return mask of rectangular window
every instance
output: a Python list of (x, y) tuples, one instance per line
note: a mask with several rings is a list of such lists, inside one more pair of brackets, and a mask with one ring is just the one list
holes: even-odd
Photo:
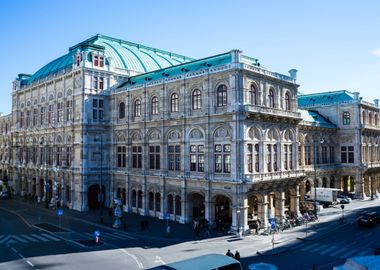
[(92, 102), (93, 108), (93, 120), (98, 120), (96, 119), (102, 120), (103, 118), (103, 109), (104, 101), (101, 99), (93, 99), (93, 104)]
[(331, 163), (335, 163), (335, 150), (334, 146), (330, 146), (329, 149), (330, 164)]
[(132, 168), (142, 168), (142, 146), (133, 146), (132, 149)]
[(272, 171), (272, 145), (268, 144), (267, 147), (267, 171), (270, 172)]
[(41, 107), (40, 112), (40, 124), (43, 125), (44, 124), (45, 114), (45, 107)]
[(190, 145), (190, 171), (193, 171), (204, 172), (204, 145)]
[(103, 90), (104, 88), (104, 78), (100, 76), (98, 77), (99, 76), (94, 76), (93, 83), (93, 88), (96, 89)]
[(94, 89), (98, 89), (98, 77), (96, 76), (94, 76), (93, 83), (93, 87)]
[(66, 147), (66, 164), (69, 168), (71, 166), (72, 156), (72, 148), (70, 147)]
[(46, 160), (45, 159), (45, 153), (46, 149), (43, 147), (41, 147), (40, 150), (40, 164), (45, 164)]
[(349, 146), (348, 149), (348, 163), (354, 163), (354, 148), (353, 146)]
[(291, 171), (293, 168), (293, 149), (292, 145), (289, 145), (289, 167)]
[(315, 145), (314, 148), (314, 155), (315, 161), (314, 159), (314, 164), (320, 164), (319, 149), (318, 145)]
[(288, 145), (284, 145), (284, 169), (287, 170), (288, 170)]
[(341, 149), (341, 162), (343, 163), (347, 163), (347, 148), (346, 146), (342, 146)]
[(63, 104), (64, 103), (60, 102), (58, 103), (57, 104), (57, 122), (62, 122), (63, 120)]
[(252, 144), (248, 144), (247, 147), (247, 158), (248, 172), (252, 173), (253, 171), (253, 146)]
[(327, 146), (322, 146), (322, 164), (326, 164), (327, 162)]
[(48, 147), (48, 165), (52, 165), (53, 163), (53, 147)]
[(71, 99), (70, 101), (66, 101), (66, 121), (72, 121), (73, 117), (73, 111), (72, 106), (73, 102)]
[(304, 146), (305, 152), (304, 150), (305, 154), (304, 152), (305, 156), (305, 165), (311, 165), (311, 146)]
[(217, 144), (214, 149), (215, 155), (215, 172), (219, 172), (230, 173), (231, 171), (231, 156), (230, 151), (231, 153), (231, 148), (230, 144), (226, 144), (222, 145), (221, 144)]
[(126, 146), (118, 146), (117, 149), (117, 167), (120, 168), (125, 168), (126, 166)]
[(24, 127), (23, 126), (24, 118), (24, 112), (20, 112), (20, 128)]
[(343, 113), (343, 125), (350, 125), (350, 112), (346, 111), (344, 112)]
[(61, 166), (62, 164), (61, 165), (62, 157), (62, 147), (57, 147), (56, 150), (57, 148), (56, 157), (56, 164), (57, 166)]
[(52, 124), (53, 122), (53, 109), (54, 107), (51, 103), (48, 107), (48, 124)]
[(29, 109), (26, 113), (26, 127), (29, 127), (30, 125), (30, 113)]
[(33, 126), (36, 126), (37, 125), (38, 113), (38, 109), (34, 109), (33, 112)]
[(160, 168), (160, 146), (149, 146), (149, 167), (150, 169), (159, 170)]
[(94, 66), (103, 67), (104, 65), (104, 57), (102, 56), (95, 55), (94, 58)]
[(171, 145), (169, 146), (168, 147), (168, 170), (176, 171), (180, 171), (180, 146), (178, 145)]

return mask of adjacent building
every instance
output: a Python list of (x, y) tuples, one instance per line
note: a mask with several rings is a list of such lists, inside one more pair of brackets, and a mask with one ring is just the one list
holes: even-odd
[(206, 218), (212, 223), (223, 223), (235, 230), (240, 226), (247, 230), (249, 219), (259, 217), (265, 224), (270, 216), (280, 218), (286, 214), (298, 215), (302, 207), (304, 195), (314, 187), (334, 187), (360, 198), (377, 196), (378, 184), (376, 173), (380, 158), (378, 145), (380, 132), (378, 99), (371, 103), (363, 101), (356, 92), (338, 91), (306, 95), (299, 95), (295, 69), (285, 75), (270, 71), (260, 65), (259, 61), (236, 50), (202, 59), (197, 59), (101, 35), (97, 35), (70, 48), (67, 54), (49, 63), (32, 75), (20, 74), (13, 84), (12, 95), (12, 114), (0, 117), (0, 168), (2, 178), (7, 181), (15, 194), (33, 197), (41, 201), (57, 200), (63, 205), (81, 211), (98, 208), (101, 203), (111, 206), (114, 198), (122, 199), (125, 211), (188, 223), (197, 218)]

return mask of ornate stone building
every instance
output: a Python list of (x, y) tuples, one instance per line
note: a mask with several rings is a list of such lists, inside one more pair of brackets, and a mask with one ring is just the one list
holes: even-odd
[(377, 142), (380, 132), (378, 120), (379, 105), (362, 101), (357, 94), (345, 91), (299, 96), (295, 70), (289, 70), (289, 76), (273, 72), (261, 67), (258, 60), (244, 55), (237, 50), (199, 60), (101, 35), (97, 35), (70, 48), (67, 54), (51, 62), (32, 75), (20, 74), (13, 84), (11, 115), (0, 117), (1, 136), (0, 143), (0, 168), (3, 179), (7, 179), (15, 194), (34, 196), (43, 201), (57, 199), (65, 206), (82, 211), (97, 208), (103, 196), (107, 207), (115, 197), (123, 199), (124, 210), (162, 218), (166, 217), (185, 224), (195, 218), (206, 218), (210, 221), (222, 220), (234, 230), (238, 227), (248, 228), (248, 219), (258, 216), (266, 224), (269, 216), (281, 217), (286, 212), (298, 214), (305, 193), (315, 185), (340, 188), (346, 192), (354, 192), (357, 197), (376, 195), (375, 168), (379, 161)]

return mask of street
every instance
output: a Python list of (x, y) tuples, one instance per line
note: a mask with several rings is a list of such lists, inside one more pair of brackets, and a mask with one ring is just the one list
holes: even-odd
[[(247, 269), (248, 265), (255, 262), (267, 262), (275, 264), (281, 269), (311, 269), (314, 264), (317, 269), (331, 269), (335, 265), (342, 265), (347, 257), (372, 255), (380, 236), (380, 227), (368, 228), (359, 228), (355, 222), (358, 213), (365, 207), (378, 210), (379, 199), (372, 201), (355, 201), (345, 206), (345, 223), (340, 225), (339, 220), (342, 214), (340, 207), (324, 209), (320, 214), (320, 221), (285, 231), (274, 236), (275, 246), (272, 250), (272, 236), (254, 235), (248, 235), (241, 239), (234, 235), (215, 235), (205, 238), (198, 238), (183, 224), (183, 232), (178, 232), (175, 237), (167, 237), (158, 233), (158, 227), (165, 224), (163, 220), (148, 231), (140, 231), (132, 225), (126, 231), (113, 229), (109, 226), (101, 225), (80, 217), (80, 213), (74, 216), (65, 210), (61, 223), (55, 211), (42, 208), (21, 200), (0, 200), (0, 269), (109, 269), (147, 269), (162, 264), (209, 253), (218, 253), (225, 254), (228, 248), (233, 252), (239, 250), (243, 267)], [(95, 246), (94, 233), (96, 229), (100, 231), (101, 244)]]

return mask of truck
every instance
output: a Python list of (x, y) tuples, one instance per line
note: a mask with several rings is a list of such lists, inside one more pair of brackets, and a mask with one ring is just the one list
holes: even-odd
[(306, 194), (310, 197), (307, 199), (314, 201), (320, 202), (324, 205), (329, 205), (334, 204), (337, 200), (338, 193), (340, 192), (340, 189), (332, 188), (322, 188), (316, 187), (318, 188), (313, 188)]

